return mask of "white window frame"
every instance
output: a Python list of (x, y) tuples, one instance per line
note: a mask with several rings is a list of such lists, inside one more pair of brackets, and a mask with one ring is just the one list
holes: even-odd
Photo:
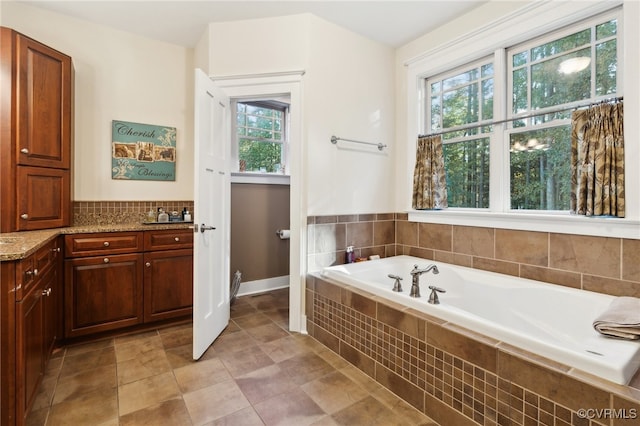
[[(475, 68), (481, 69), (483, 65), (488, 64), (494, 65), (494, 61), (493, 56), (486, 56), (473, 61), (469, 63), (457, 68), (433, 77), (423, 79), (425, 105), (432, 97), (430, 80), (441, 81), (454, 76), (468, 71)], [(445, 140), (444, 136), (442, 139), (443, 146), (450, 143), (468, 142), (473, 140), (489, 138), (491, 147), (491, 140), (495, 132), (495, 128), (492, 132), (486, 133), (477, 132), (477, 134), (453, 140)], [(432, 133), (430, 129), (432, 121), (432, 116), (429, 108), (424, 108), (425, 118), (425, 127), (420, 133)], [(479, 118), (475, 123), (468, 123), (461, 126), (472, 126), (477, 125), (478, 128), (489, 124), (496, 119), (483, 120), (480, 115)], [(475, 211), (490, 211), (490, 208), (450, 207), (453, 209), (457, 209)], [(443, 131), (450, 132), (454, 132), (456, 128), (449, 128), (447, 129), (438, 129), (435, 133)], [(495, 88), (495, 66), (494, 69), (494, 75), (490, 78), (494, 80), (494, 90)], [(491, 201), (491, 188), (490, 186), (489, 197), (489, 201)], [(491, 164), (491, 156), (488, 163)], [(481, 94), (479, 94), (481, 105)], [(441, 104), (442, 110), (445, 106)], [(478, 79), (483, 80), (479, 75)], [(494, 106), (496, 104), (494, 96)], [(490, 171), (490, 180), (491, 178), (491, 169)]]
[(231, 98), (231, 108), (233, 112), (231, 144), (231, 156), (232, 162), (231, 183), (279, 184), (280, 185), (290, 185), (290, 164), (289, 160), (290, 142), (290, 114), (289, 107), (285, 110), (283, 119), (284, 125), (282, 131), (283, 135), (281, 163), (285, 165), (285, 173), (262, 172), (239, 172), (239, 139), (237, 133), (237, 123), (236, 116), (238, 103), (262, 102), (275, 101), (285, 101), (290, 104), (289, 98), (282, 98), (278, 96), (271, 96), (269, 97), (258, 97), (236, 98)]
[(404, 202), (411, 221), (563, 233), (640, 239), (640, 168), (628, 166), (626, 172), (626, 217), (619, 219), (575, 216), (565, 212), (556, 214), (510, 210), (509, 169), (506, 125), (496, 125), (491, 140), (490, 179), (490, 210), (452, 208), (440, 211), (419, 211), (410, 209), (413, 167), (415, 162), (415, 139), (426, 127), (424, 79), (490, 55), (494, 56), (494, 120), (508, 116), (506, 86), (496, 82), (507, 81), (506, 49), (574, 24), (602, 13), (608, 13), (623, 4), (623, 11), (618, 21), (619, 47), (625, 60), (622, 68), (618, 69), (625, 93), (625, 116), (636, 117), (625, 122), (625, 155), (627, 164), (636, 164), (640, 155), (640, 144), (634, 136), (640, 132), (640, 122), (637, 118), (640, 105), (639, 61), (636, 53), (640, 47), (640, 31), (636, 22), (640, 9), (636, 2), (615, 1), (573, 4), (572, 2), (534, 2), (482, 28), (422, 54), (406, 62), (408, 79), (407, 88), (408, 109), (406, 162), (408, 166), (405, 181), (408, 194)]

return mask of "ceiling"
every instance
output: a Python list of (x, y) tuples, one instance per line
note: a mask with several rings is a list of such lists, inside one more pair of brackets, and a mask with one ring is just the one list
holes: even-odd
[(305, 13), (312, 13), (330, 22), (392, 47), (398, 47), (479, 6), (488, 0), (457, 0), (369, 1), (365, 0), (351, 1), (320, 0), (312, 1), (253, 1), (237, 0), (231, 1), (149, 0), (16, 0), (38, 7), (149, 37), (158, 40), (189, 47), (194, 47), (208, 23), (260, 18)]

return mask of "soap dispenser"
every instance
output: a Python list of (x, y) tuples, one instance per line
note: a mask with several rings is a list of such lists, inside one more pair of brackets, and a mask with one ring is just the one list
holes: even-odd
[(164, 210), (164, 208), (160, 207), (158, 209), (158, 217), (157, 221), (160, 222), (169, 222), (169, 216)]
[(183, 221), (186, 222), (191, 222), (192, 220), (191, 218), (191, 214), (187, 208), (185, 207), (183, 210)]
[(345, 263), (354, 263), (355, 261), (355, 255), (354, 248), (353, 246), (349, 246), (346, 248), (345, 257)]
[(155, 213), (151, 208), (147, 214), (146, 222), (150, 223), (155, 222), (156, 222), (156, 215)]

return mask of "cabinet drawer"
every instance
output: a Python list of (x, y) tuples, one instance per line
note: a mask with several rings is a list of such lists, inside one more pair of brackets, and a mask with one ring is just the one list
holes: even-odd
[(181, 229), (179, 230), (145, 231), (144, 244), (145, 251), (174, 249), (187, 248), (192, 248), (193, 244), (193, 230), (189, 229)]
[(87, 234), (69, 235), (65, 236), (65, 257), (79, 257), (109, 254), (117, 254), (137, 252), (142, 251), (143, 247), (143, 232), (115, 232), (113, 233), (101, 233)]
[(39, 249), (33, 254), (27, 258), (22, 260), (18, 263), (16, 279), (16, 300), (19, 301), (29, 292), (34, 283), (54, 265), (58, 255), (58, 245), (56, 240), (54, 239)]

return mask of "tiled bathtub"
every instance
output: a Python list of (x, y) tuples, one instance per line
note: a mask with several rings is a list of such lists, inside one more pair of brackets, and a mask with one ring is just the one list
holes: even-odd
[(324, 344), (396, 394), (443, 425), (600, 425), (615, 426), (640, 424), (640, 380), (637, 375), (628, 386), (618, 385), (528, 352), (505, 343), (467, 330), (456, 325), (352, 287), (314, 275), (307, 277), (306, 310), (309, 333)]

